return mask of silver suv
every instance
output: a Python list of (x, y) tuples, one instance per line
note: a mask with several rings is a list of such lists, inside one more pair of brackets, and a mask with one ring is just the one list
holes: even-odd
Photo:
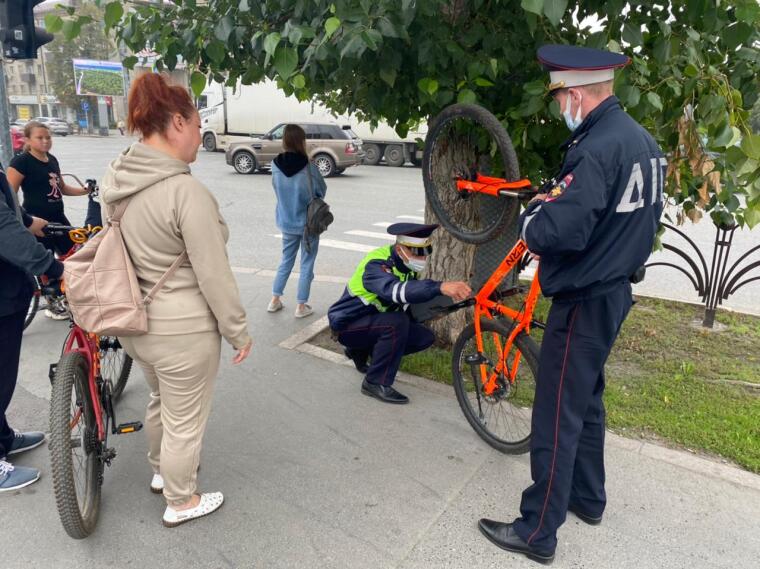
[[(361, 140), (347, 126), (341, 127), (336, 124), (324, 123), (296, 123), (303, 128), (306, 134), (307, 149), (312, 160), (324, 177), (341, 174), (346, 168), (360, 164), (364, 157)], [(250, 174), (256, 171), (269, 169), (271, 162), (282, 150), (283, 131), (287, 123), (281, 123), (260, 138), (256, 138), (243, 142), (231, 143), (226, 150), (226, 162), (241, 174)]]
[(66, 136), (71, 133), (68, 123), (64, 120), (57, 117), (48, 117), (42, 116), (40, 117), (36, 117), (32, 120), (45, 124), (55, 135)]

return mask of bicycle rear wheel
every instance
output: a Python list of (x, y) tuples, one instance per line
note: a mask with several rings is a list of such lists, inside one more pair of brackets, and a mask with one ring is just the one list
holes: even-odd
[(113, 336), (105, 336), (100, 338), (100, 350), (101, 374), (104, 380), (110, 380), (112, 387), (111, 397), (114, 402), (118, 400), (122, 393), (127, 383), (128, 378), (131, 371), (133, 361), (121, 345), (117, 337)]
[[(460, 406), (470, 424), (480, 437), (495, 449), (507, 454), (519, 454), (529, 451), (531, 427), (531, 409), (535, 391), (535, 380), (537, 376), (539, 347), (533, 339), (524, 333), (518, 335), (509, 353), (504, 356), (504, 348), (511, 331), (509, 326), (500, 321), (482, 319), (481, 324), (484, 362), (487, 377), (497, 374), (497, 390), (489, 396), (485, 393), (480, 370), (474, 323), (467, 326), (456, 340), (452, 356), (452, 367), (455, 391)], [(514, 383), (509, 380), (503, 361), (508, 369), (513, 369), (518, 353), (520, 357)]]
[(456, 104), (448, 107), (436, 117), (426, 138), (422, 167), (425, 192), (432, 209), (442, 226), (459, 240), (473, 244), (482, 244), (496, 237), (504, 231), (509, 220), (507, 213), (510, 203), (507, 199), (475, 193), (461, 193), (456, 188), (456, 177), (471, 177), (476, 171), (491, 177), (503, 178), (511, 181), (519, 179), (519, 167), (512, 143), (506, 131), (496, 117), (483, 107), (470, 104)]
[(98, 518), (102, 483), (103, 463), (100, 457), (100, 443), (97, 438), (97, 425), (89, 389), (87, 361), (83, 355), (72, 352), (63, 355), (58, 364), (54, 379), (50, 411), (50, 437), (49, 446), (55, 498), (59, 515), (65, 530), (71, 538), (80, 539), (88, 536), (94, 529)]

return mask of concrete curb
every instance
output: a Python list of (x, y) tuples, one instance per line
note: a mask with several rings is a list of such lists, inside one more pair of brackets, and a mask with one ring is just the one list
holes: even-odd
[[(717, 462), (708, 458), (698, 456), (685, 451), (677, 450), (647, 442), (624, 437), (608, 430), (607, 435), (607, 444), (615, 448), (641, 455), (654, 460), (662, 462), (705, 476), (755, 490), (760, 492), (760, 476), (730, 465)], [(339, 365), (352, 366), (351, 362), (342, 355), (309, 343), (311, 339), (323, 332), (329, 326), (326, 315), (280, 343), (279, 347), (304, 353)], [(426, 391), (449, 397), (455, 396), (452, 388), (422, 377), (401, 372), (396, 376), (398, 381)]]

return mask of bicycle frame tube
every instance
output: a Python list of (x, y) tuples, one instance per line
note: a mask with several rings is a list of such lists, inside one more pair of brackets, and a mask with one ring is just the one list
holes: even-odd
[(98, 441), (104, 441), (106, 435), (103, 420), (103, 411), (101, 405), (97, 383), (97, 379), (99, 374), (100, 356), (100, 351), (98, 347), (99, 338), (94, 334), (88, 333), (76, 325), (74, 325), (65, 343), (63, 352), (64, 354), (73, 352), (82, 354), (88, 363), (88, 384), (96, 421), (98, 428)]
[[(511, 318), (515, 323), (503, 348), (494, 340), (499, 361), (494, 372), (489, 377), (485, 363), (480, 363), (480, 373), (484, 394), (491, 395), (497, 388), (498, 375), (508, 366), (507, 357), (518, 334), (524, 331), (529, 334), (533, 314), (540, 292), (540, 287), (538, 279), (538, 272), (534, 275), (529, 292), (526, 298), (523, 311), (518, 311), (503, 305), (491, 299), (493, 293), (511, 270), (518, 266), (527, 250), (527, 245), (523, 240), (519, 240), (508, 254), (476, 296), (474, 323), (476, 335), (476, 345), (479, 353), (484, 354), (484, 344), (481, 325), (481, 317), (493, 319), (493, 312)], [(510, 382), (514, 383), (522, 354), (517, 353), (511, 369), (507, 369), (506, 374)]]

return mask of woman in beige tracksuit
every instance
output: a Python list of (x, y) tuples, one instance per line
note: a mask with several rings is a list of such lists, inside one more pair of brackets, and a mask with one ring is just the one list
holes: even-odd
[(102, 197), (109, 213), (119, 200), (130, 199), (121, 222), (121, 231), (144, 295), (185, 250), (190, 260), (181, 265), (147, 307), (149, 328), (147, 335), (119, 339), (126, 350), (141, 367), (151, 389), (145, 424), (149, 447), (148, 458), (155, 473), (150, 488), (155, 492), (162, 492), (168, 504), (162, 521), (169, 528), (212, 512), (224, 502), (220, 492), (198, 494), (196, 481), (202, 440), (210, 409), (214, 382), (218, 369), (222, 336), (238, 351), (233, 361), (239, 364), (250, 353), (252, 342), (247, 330), (246, 317), (226, 252), (227, 229), (214, 196), (191, 175), (189, 165), (195, 160), (200, 141), (200, 119), (186, 90), (168, 85), (161, 75), (145, 74), (133, 82), (129, 98), (129, 130), (141, 133), (141, 142), (135, 143), (111, 163), (102, 184)]

